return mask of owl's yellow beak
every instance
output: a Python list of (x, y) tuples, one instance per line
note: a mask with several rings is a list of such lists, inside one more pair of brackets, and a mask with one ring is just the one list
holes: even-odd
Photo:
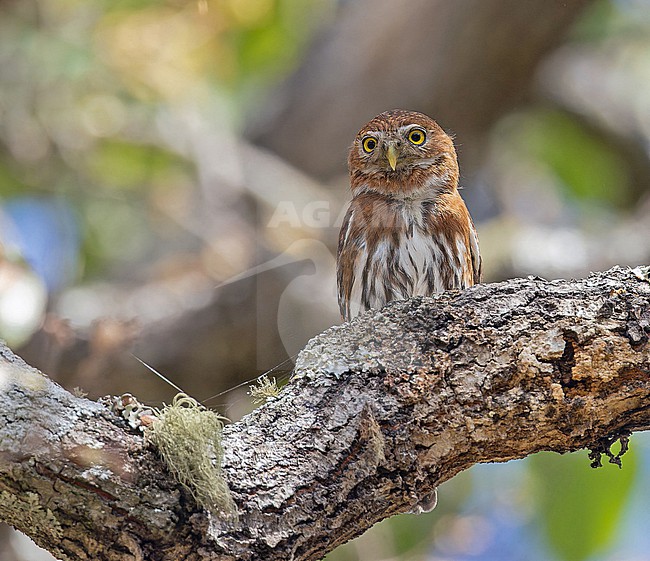
[(396, 167), (398, 156), (397, 150), (394, 144), (389, 144), (386, 152), (386, 156), (390, 166), (394, 172), (396, 169)]

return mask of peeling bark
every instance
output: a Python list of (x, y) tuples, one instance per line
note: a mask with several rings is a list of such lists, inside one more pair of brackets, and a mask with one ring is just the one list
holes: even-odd
[(407, 511), (431, 495), (436, 486), (476, 463), (506, 461), (546, 449), (562, 453), (587, 447), (602, 452), (613, 438), (650, 427), (650, 283), (619, 267), (579, 280), (551, 282), (536, 278), (520, 279), (391, 304), (382, 310), (330, 329), (311, 341), (300, 355), (292, 383), (277, 398), (225, 429), (223, 469), (239, 512), (237, 519), (226, 520), (199, 510), (188, 495), (174, 483), (152, 449), (103, 406), (68, 393), (3, 348), (0, 354), (0, 519), (9, 522), (60, 558), (106, 560), (233, 560), (316, 559), (388, 516)]

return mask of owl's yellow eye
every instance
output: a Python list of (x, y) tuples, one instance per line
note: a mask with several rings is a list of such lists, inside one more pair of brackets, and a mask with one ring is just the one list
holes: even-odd
[(417, 145), (422, 145), (426, 138), (426, 134), (424, 130), (419, 128), (415, 128), (410, 131), (408, 135), (408, 139), (412, 144)]
[(370, 153), (375, 149), (377, 145), (377, 141), (374, 137), (368, 136), (362, 140), (362, 145), (364, 152), (369, 153)]

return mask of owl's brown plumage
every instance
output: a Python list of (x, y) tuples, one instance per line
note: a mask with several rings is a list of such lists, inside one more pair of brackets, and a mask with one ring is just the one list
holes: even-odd
[(406, 299), (418, 295), (426, 296), (444, 290), (465, 288), (479, 282), (481, 277), (481, 260), (476, 232), (468, 211), (458, 192), (458, 164), (452, 140), (432, 118), (420, 113), (402, 110), (392, 110), (380, 114), (362, 128), (351, 147), (348, 160), (353, 198), (340, 231), (337, 259), (337, 276), (340, 310), (344, 319), (348, 320), (364, 310), (380, 307), (392, 300)]

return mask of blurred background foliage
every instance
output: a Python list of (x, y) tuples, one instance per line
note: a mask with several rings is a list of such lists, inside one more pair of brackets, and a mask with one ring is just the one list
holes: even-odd
[[(136, 353), (200, 400), (219, 394), (209, 402), (234, 419), (252, 408), (245, 386), (225, 391), (278, 365), (272, 374), (284, 380), (293, 357), (311, 336), (339, 321), (335, 300), (334, 247), (346, 196), (345, 152), (356, 130), (378, 111), (398, 106), (427, 111), (457, 138), (465, 198), (477, 222), (488, 282), (533, 273), (547, 278), (577, 276), (615, 264), (634, 265), (650, 262), (650, 2), (646, 0), (576, 0), (569, 2), (486, 0), (389, 2), (366, 0), (27, 0), (0, 0), (0, 334), (20, 354), (68, 387), (80, 386), (93, 397), (130, 391), (146, 402), (169, 401), (174, 391), (156, 380), (130, 356)], [(650, 439), (636, 434), (620, 469), (609, 465), (592, 471), (585, 453), (562, 457), (546, 454), (504, 465), (478, 466), (441, 487), (439, 507), (429, 515), (394, 517), (329, 555), (332, 561), (383, 559), (626, 561), (646, 560), (650, 546)], [(0, 534), (0, 558), (9, 561), (49, 558), (5, 527)]]

